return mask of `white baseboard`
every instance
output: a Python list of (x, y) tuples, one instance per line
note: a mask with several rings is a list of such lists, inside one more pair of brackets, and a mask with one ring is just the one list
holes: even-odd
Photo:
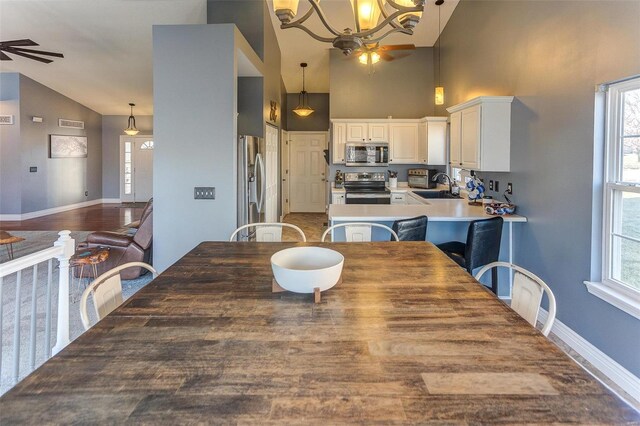
[(99, 204), (108, 203), (120, 203), (120, 199), (112, 198), (108, 198), (106, 199), (99, 199), (82, 202), (38, 211), (20, 214), (0, 214), (0, 221), (19, 221), (31, 219), (67, 211)]
[[(556, 318), (551, 331), (560, 339), (615, 383), (628, 394), (637, 401), (640, 401), (640, 379), (626, 369), (570, 328)], [(538, 321), (545, 323), (548, 312), (541, 308), (539, 314)]]

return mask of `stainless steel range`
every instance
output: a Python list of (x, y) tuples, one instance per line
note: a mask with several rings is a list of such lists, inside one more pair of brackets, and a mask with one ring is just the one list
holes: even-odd
[(345, 204), (390, 204), (391, 196), (390, 190), (387, 189), (385, 183), (385, 172), (359, 172), (355, 173), (344, 173)]

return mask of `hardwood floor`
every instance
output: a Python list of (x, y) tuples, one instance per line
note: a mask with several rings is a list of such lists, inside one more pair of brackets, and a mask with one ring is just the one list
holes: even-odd
[(145, 204), (143, 203), (128, 203), (124, 204), (100, 204), (22, 221), (0, 221), (0, 229), (7, 231), (57, 231), (65, 229), (78, 231), (116, 230), (126, 224), (139, 219)]
[[(322, 234), (327, 228), (326, 224), (328, 219), (326, 214), (322, 213), (292, 213), (284, 216), (284, 222), (295, 225), (301, 228), (305, 234), (308, 241), (320, 241)], [(285, 229), (283, 233), (283, 241), (299, 241), (299, 235), (293, 230)]]

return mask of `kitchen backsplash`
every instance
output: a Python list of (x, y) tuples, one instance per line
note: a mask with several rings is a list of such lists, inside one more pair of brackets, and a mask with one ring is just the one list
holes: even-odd
[[(340, 170), (344, 173), (349, 172), (386, 172), (389, 170), (393, 170), (398, 172), (398, 181), (405, 182), (408, 180), (408, 170), (415, 168), (424, 168), (435, 169), (439, 171), (445, 171), (446, 167), (444, 165), (440, 166), (428, 166), (421, 164), (412, 165), (410, 164), (399, 164), (391, 165), (388, 167), (348, 167), (341, 164), (331, 164), (329, 167), (329, 172), (328, 181), (334, 181), (336, 170)], [(385, 173), (386, 177), (388, 181), (388, 175)]]

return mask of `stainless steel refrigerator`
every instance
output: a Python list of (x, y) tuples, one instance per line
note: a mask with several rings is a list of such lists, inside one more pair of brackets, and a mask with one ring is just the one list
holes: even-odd
[[(238, 165), (238, 227), (247, 224), (264, 222), (265, 214), (266, 172), (264, 159), (265, 157), (266, 147), (264, 139), (257, 136), (239, 136), (238, 145), (238, 153), (237, 157)], [(240, 232), (238, 240), (242, 241), (255, 239), (255, 229), (248, 229)]]

